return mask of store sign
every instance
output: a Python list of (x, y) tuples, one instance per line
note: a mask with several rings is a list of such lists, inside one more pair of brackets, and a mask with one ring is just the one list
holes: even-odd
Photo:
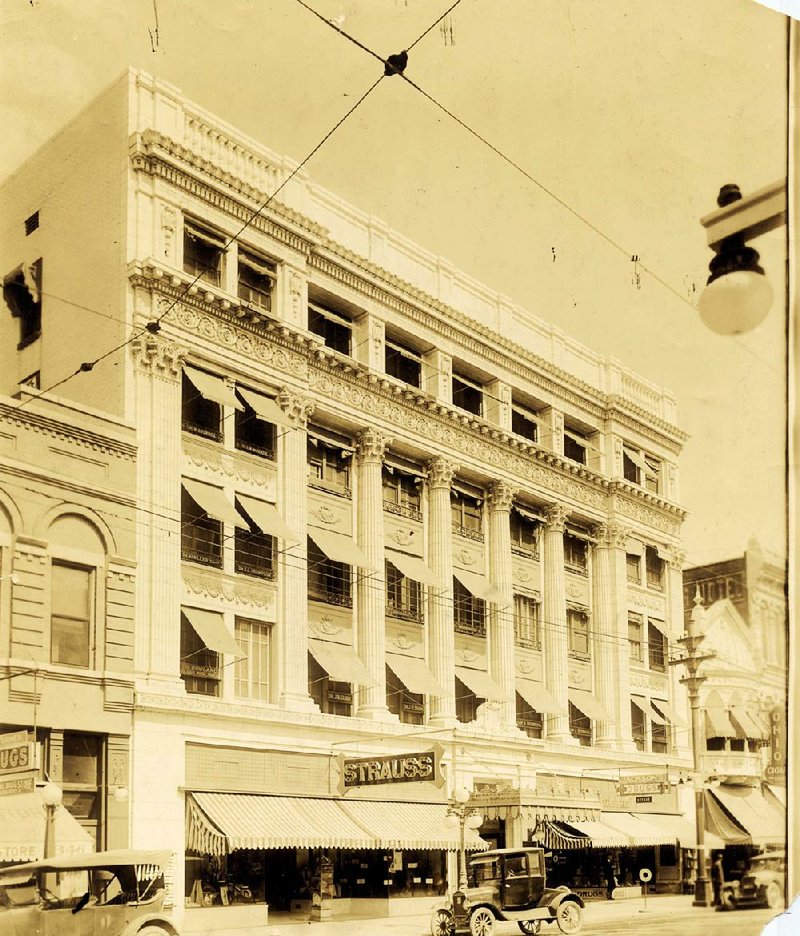
[(418, 753), (397, 755), (386, 755), (355, 759), (341, 758), (341, 786), (345, 789), (363, 786), (423, 781), (436, 782), (439, 778), (437, 750), (432, 750)]
[(618, 788), (619, 795), (624, 796), (631, 795), (636, 796), (667, 793), (670, 789), (668, 781), (664, 775), (641, 775), (628, 777), (619, 781)]
[(33, 742), (29, 741), (27, 731), (20, 731), (0, 735), (0, 775), (5, 775), (32, 770), (34, 766)]
[(33, 774), (23, 777), (16, 777), (5, 779), (0, 779), (0, 796), (7, 795), (14, 795), (24, 793), (33, 793), (35, 786), (35, 776)]
[(786, 728), (786, 713), (783, 707), (776, 706), (769, 712), (770, 734), (770, 759), (764, 771), (765, 779), (769, 782), (786, 784), (786, 751), (787, 747)]

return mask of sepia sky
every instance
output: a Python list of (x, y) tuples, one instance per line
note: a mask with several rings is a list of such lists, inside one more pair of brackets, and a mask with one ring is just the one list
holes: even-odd
[[(768, 320), (752, 333), (732, 340), (707, 332), (692, 307), (705, 281), (710, 256), (698, 218), (712, 210), (721, 184), (736, 181), (746, 193), (780, 179), (786, 172), (787, 17), (750, 0), (462, 0), (452, 14), (411, 50), (406, 75), (541, 183), (532, 183), (400, 78), (386, 78), (309, 162), (311, 178), (602, 354), (607, 354), (678, 395), (681, 426), (691, 434), (681, 460), (681, 499), (690, 514), (684, 529), (688, 565), (736, 556), (754, 534), (769, 550), (785, 551), (785, 228), (756, 242), (777, 298)], [(6, 0), (0, 6), (0, 123), (3, 127), (2, 179), (130, 64), (145, 68), (278, 153), (302, 160), (379, 76), (381, 64), (290, 0)], [(453, 0), (308, 0), (309, 4), (384, 57), (409, 46)], [(658, 282), (629, 260), (633, 253), (671, 289)], [(568, 211), (541, 188), (545, 187), (575, 212)]]

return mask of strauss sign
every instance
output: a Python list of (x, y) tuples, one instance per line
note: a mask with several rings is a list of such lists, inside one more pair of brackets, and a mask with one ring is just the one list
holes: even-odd
[(340, 757), (340, 791), (357, 787), (412, 782), (433, 782), (437, 787), (442, 784), (440, 764), (440, 752), (436, 749), (428, 751), (397, 755), (379, 755), (356, 759)]

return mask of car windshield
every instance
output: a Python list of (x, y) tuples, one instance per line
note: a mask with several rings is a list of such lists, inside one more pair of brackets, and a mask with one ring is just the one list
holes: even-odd
[(15, 881), (10, 881), (0, 886), (0, 910), (10, 908), (38, 903), (38, 892), (35, 880), (30, 879)]
[(776, 855), (774, 856), (760, 856), (756, 857), (751, 860), (751, 866), (750, 870), (753, 872), (761, 870), (767, 870), (783, 871), (785, 867), (785, 857)]
[(496, 857), (491, 859), (478, 859), (472, 862), (469, 869), (469, 875), (472, 886), (478, 886), (488, 883), (494, 883), (498, 881), (500, 877), (500, 872), (499, 861)]

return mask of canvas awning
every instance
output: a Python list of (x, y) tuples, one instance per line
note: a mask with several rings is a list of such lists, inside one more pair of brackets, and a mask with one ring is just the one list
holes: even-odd
[(444, 689), (434, 677), (424, 660), (417, 658), (395, 653), (386, 653), (386, 663), (410, 692), (414, 693), (435, 695), (441, 697), (445, 695)]
[(652, 720), (657, 724), (661, 724), (665, 725), (669, 724), (669, 720), (663, 716), (657, 707), (653, 703), (651, 699), (648, 702), (647, 712)]
[[(662, 829), (667, 834), (672, 835), (682, 848), (694, 849), (697, 845), (696, 820), (694, 816), (658, 814), (647, 814), (647, 821), (651, 824)], [(724, 840), (706, 828), (704, 832), (704, 844), (707, 849), (722, 849), (726, 846)]]
[[(348, 800), (340, 803), (342, 810), (354, 821), (370, 830), (377, 840), (375, 847), (386, 849), (429, 849), (457, 851), (459, 847), (459, 829), (448, 825), (446, 821), (446, 808), (445, 804), (384, 802)], [(487, 849), (489, 845), (475, 831), (465, 828), (465, 849), (474, 851)]]
[(307, 531), (312, 540), (329, 559), (373, 571), (378, 571), (377, 566), (369, 561), (364, 553), (357, 545), (352, 537), (346, 534), (309, 526)]
[(649, 817), (639, 814), (620, 812), (602, 812), (601, 821), (613, 830), (622, 834), (628, 838), (627, 844), (633, 847), (641, 847), (665, 844), (675, 844), (675, 835), (648, 821)]
[(228, 653), (242, 656), (241, 650), (225, 624), (222, 613), (187, 607), (182, 607), (181, 610), (206, 647), (210, 650), (221, 653)]
[(566, 706), (560, 705), (543, 684), (527, 678), (516, 677), (516, 689), (525, 701), (537, 712), (547, 714), (566, 714)]
[(337, 643), (310, 638), (308, 642), (308, 648), (314, 658), (331, 678), (356, 685), (369, 686), (376, 685), (377, 681), (372, 677), (360, 658), (351, 646)]
[[(15, 794), (0, 797), (0, 862), (24, 862), (42, 859), (45, 834), (46, 810), (40, 787), (30, 792)], [(54, 839), (56, 856), (94, 852), (94, 843), (91, 836), (68, 811), (64, 806), (58, 806), (54, 814)]]
[(725, 784), (711, 790), (710, 795), (718, 800), (724, 808), (742, 828), (748, 831), (753, 842), (762, 845), (784, 844), (786, 837), (786, 822), (785, 813), (765, 797), (760, 787), (736, 786), (729, 784)]
[(706, 733), (706, 737), (733, 738), (737, 737), (736, 731), (730, 721), (727, 711), (720, 706), (710, 706), (705, 709)]
[(626, 446), (623, 446), (623, 451), (626, 457), (627, 457), (643, 472), (648, 472), (649, 470), (644, 458), (639, 452), (631, 449)]
[(235, 508), (234, 504), (228, 499), (223, 490), (208, 484), (183, 477), (182, 482), (183, 487), (196, 503), (210, 516), (220, 521), (229, 523), (241, 529), (249, 530), (249, 526)]
[(630, 537), (626, 539), (625, 550), (627, 554), (633, 555), (639, 557), (643, 555), (644, 551), (644, 545), (640, 540)]
[(728, 844), (738, 844), (751, 843), (750, 834), (737, 825), (725, 812), (717, 799), (713, 797), (709, 791), (705, 791), (704, 801), (705, 805), (705, 811), (706, 829)]
[(767, 736), (762, 725), (742, 706), (732, 706), (730, 713), (730, 718), (735, 728), (737, 728), (739, 737), (747, 739), (762, 740)]
[(259, 393), (237, 386), (236, 391), (253, 410), (258, 418), (272, 424), (291, 428), (292, 424), (290, 420), (274, 399), (265, 396)]
[(532, 839), (538, 842), (547, 849), (564, 850), (586, 849), (591, 846), (589, 837), (557, 822), (545, 820), (538, 823), (532, 835)]
[(457, 580), (473, 595), (486, 601), (497, 603), (503, 603), (504, 599), (502, 595), (489, 580), (487, 577), (478, 573), (457, 568), (453, 568), (453, 573)]
[(573, 688), (568, 688), (568, 700), (586, 716), (591, 719), (602, 721), (612, 721), (612, 717), (596, 698), (589, 691)]
[(239, 410), (245, 409), (235, 393), (234, 389), (221, 378), (196, 369), (184, 364), (184, 372), (196, 389), (204, 398), (222, 405), (227, 405)]
[(489, 675), (487, 671), (455, 666), (455, 675), (479, 698), (503, 702), (504, 696), (501, 688)]
[(599, 848), (624, 847), (630, 844), (627, 835), (611, 827), (600, 820), (584, 820), (576, 821), (568, 822), (569, 827), (590, 840), (591, 847)]
[(659, 699), (651, 699), (651, 704), (666, 719), (668, 723), (678, 726), (685, 726), (685, 721), (669, 703)]
[(436, 588), (444, 588), (444, 583), (440, 581), (429, 567), (421, 558), (391, 549), (385, 549), (385, 557), (405, 577)]
[(290, 530), (276, 508), (272, 504), (239, 494), (238, 500), (259, 529), (264, 533), (295, 544), (300, 541), (298, 536)]

